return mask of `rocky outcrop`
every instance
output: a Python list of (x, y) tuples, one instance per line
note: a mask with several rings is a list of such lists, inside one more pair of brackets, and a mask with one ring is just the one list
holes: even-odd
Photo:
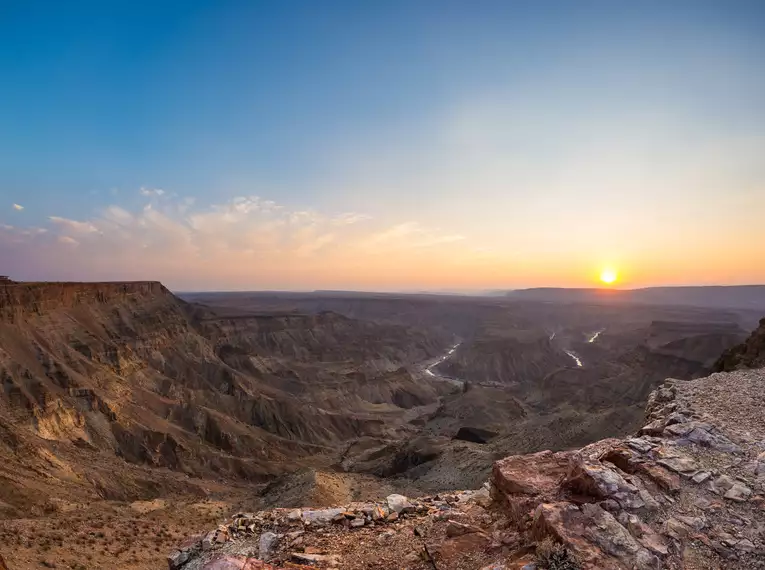
[[(668, 381), (649, 397), (647, 424), (634, 438), (601, 441), (576, 451), (510, 457), (496, 463), (492, 478), (495, 500), (504, 507), (520, 530), (535, 541), (548, 537), (564, 545), (578, 561), (580, 568), (648, 569), (693, 567), (694, 561), (704, 559), (707, 568), (748, 568), (765, 557), (764, 477), (765, 419), (746, 420), (754, 411), (753, 404), (765, 395), (765, 371), (751, 371), (717, 375), (692, 381)], [(709, 395), (713, 385), (725, 392), (725, 404)]]
[(727, 350), (723, 354), (715, 363), (713, 369), (718, 372), (735, 370), (745, 368), (760, 368), (765, 367), (765, 317), (760, 322), (759, 326), (750, 336), (745, 342)]
[[(350, 504), (324, 509), (283, 509), (239, 515), (194, 544), (184, 565), (172, 561), (185, 556), (181, 550), (171, 556), (170, 569), (211, 570), (223, 564), (270, 564), (275, 568), (313, 567), (507, 570), (511, 569), (646, 570), (694, 568), (740, 569), (761, 568), (765, 562), (765, 421), (759, 408), (765, 399), (765, 369), (718, 374), (691, 381), (668, 380), (649, 397), (645, 426), (631, 438), (602, 440), (576, 450), (511, 456), (495, 462), (490, 480), (482, 490), (410, 499), (395, 494), (378, 503)], [(256, 560), (246, 554), (254, 550), (262, 555)]]
[(85, 305), (101, 305), (128, 299), (146, 299), (173, 296), (160, 282), (152, 281), (141, 282), (114, 282), (92, 283), (68, 282), (44, 283), (24, 283), (6, 282), (0, 283), (0, 320), (14, 320), (29, 314), (42, 314), (48, 311)]

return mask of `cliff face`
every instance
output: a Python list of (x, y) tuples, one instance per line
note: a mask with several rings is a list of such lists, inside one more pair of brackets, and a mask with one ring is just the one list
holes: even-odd
[[(145, 497), (147, 484), (155, 495), (176, 485), (176, 476), (232, 477), (253, 482), (301, 466), (308, 458), (332, 453), (350, 437), (379, 437), (396, 426), (392, 420), (412, 406), (435, 402), (445, 387), (436, 382), (419, 382), (405, 369), (408, 364), (437, 355), (448, 342), (405, 327), (361, 322), (331, 313), (319, 315), (248, 315), (220, 318), (214, 311), (179, 300), (158, 282), (128, 283), (24, 283), (0, 285), (0, 431), (0, 477), (10, 477), (0, 488), (0, 506), (18, 513), (63, 493), (58, 486), (66, 486), (68, 494), (117, 499)], [(40, 476), (49, 460), (62, 467), (49, 477)], [(166, 469), (135, 473), (128, 465)]]
[(173, 296), (160, 282), (142, 282), (66, 283), (0, 283), (0, 319), (7, 322), (14, 318), (18, 318), (31, 314), (41, 315), (47, 312), (84, 305), (100, 305), (122, 301), (139, 301)]
[(765, 317), (760, 322), (759, 326), (744, 343), (736, 346), (724, 352), (722, 356), (718, 359), (714, 366), (714, 371), (730, 371), (745, 368), (760, 368), (765, 367)]
[(495, 462), (490, 480), (478, 491), (457, 491), (412, 499), (395, 494), (375, 503), (338, 504), (335, 508), (278, 509), (237, 515), (230, 521), (183, 543), (167, 557), (171, 570), (259, 569), (274, 570), (305, 565), (346, 569), (379, 568), (493, 570), (567, 570), (760, 569), (765, 558), (765, 426), (760, 407), (765, 395), (765, 370), (725, 373), (688, 381), (668, 380), (650, 395), (645, 426), (630, 438), (602, 440), (575, 450), (511, 456)]

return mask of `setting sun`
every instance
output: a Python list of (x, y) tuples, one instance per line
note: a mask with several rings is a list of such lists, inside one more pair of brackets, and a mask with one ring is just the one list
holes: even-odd
[(617, 272), (610, 268), (604, 268), (600, 275), (600, 280), (606, 284), (610, 284), (614, 283), (617, 279)]

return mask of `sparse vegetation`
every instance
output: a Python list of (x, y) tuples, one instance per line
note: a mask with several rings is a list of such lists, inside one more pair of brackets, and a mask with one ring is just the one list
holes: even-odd
[(540, 570), (580, 570), (581, 566), (574, 555), (563, 545), (548, 537), (537, 544), (535, 561)]

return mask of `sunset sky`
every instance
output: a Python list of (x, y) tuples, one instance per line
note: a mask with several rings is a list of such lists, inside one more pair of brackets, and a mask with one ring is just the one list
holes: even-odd
[(174, 290), (289, 289), (436, 290), (596, 285), (605, 266), (618, 271), (616, 286), (765, 283), (765, 2), (682, 0), (640, 1), (324, 1), (38, 2), (0, 2), (0, 273), (27, 280), (160, 280)]

